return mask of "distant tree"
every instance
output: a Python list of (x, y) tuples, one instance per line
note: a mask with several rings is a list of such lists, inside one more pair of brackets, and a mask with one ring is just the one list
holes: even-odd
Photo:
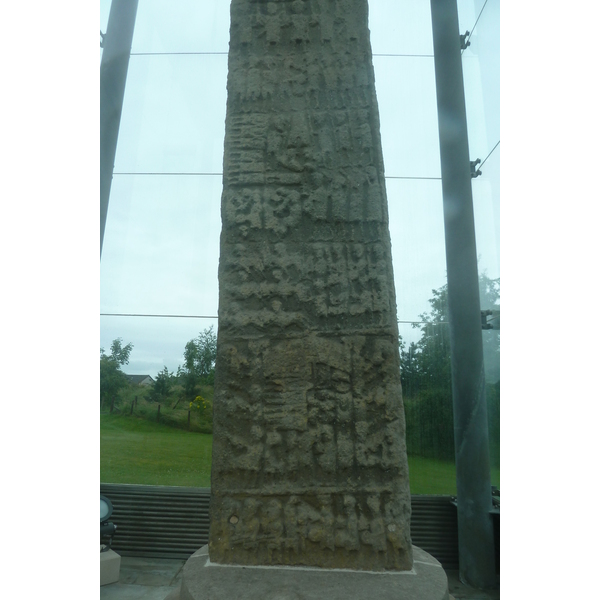
[(403, 395), (411, 397), (417, 395), (419, 388), (419, 370), (420, 366), (417, 357), (419, 350), (415, 342), (411, 342), (407, 349), (404, 341), (400, 338), (401, 377)]
[(129, 363), (129, 359), (133, 346), (132, 342), (122, 347), (122, 338), (116, 338), (111, 344), (111, 353), (110, 357), (114, 360), (120, 365), (124, 365)]
[(429, 301), (431, 308), (430, 313), (423, 313), (419, 315), (421, 323), (414, 323), (412, 327), (421, 329), (421, 336), (418, 342), (411, 342), (407, 349), (404, 341), (400, 339), (401, 379), (405, 395), (412, 396), (417, 395), (420, 391), (434, 387), (443, 389), (451, 394), (450, 348), (447, 309), (447, 286), (443, 286), (437, 290), (432, 290), (432, 296)]
[(174, 374), (169, 372), (166, 366), (157, 375), (154, 382), (151, 397), (155, 401), (162, 401), (166, 400), (174, 385)]
[(125, 388), (128, 384), (127, 378), (121, 369), (121, 365), (128, 364), (130, 354), (133, 348), (133, 344), (129, 343), (123, 347), (121, 338), (116, 338), (111, 345), (111, 354), (107, 355), (102, 347), (100, 350), (100, 397), (101, 403), (112, 400), (112, 397), (117, 395), (121, 389)]
[(189, 341), (185, 347), (184, 355), (185, 369), (191, 372), (194, 372), (197, 377), (201, 379), (205, 379), (209, 377), (214, 373), (214, 369), (216, 357), (217, 339), (212, 325), (210, 328), (206, 329), (202, 332), (194, 339)]
[[(407, 347), (404, 341), (400, 339), (401, 378), (405, 402), (407, 429), (407, 443), (409, 453), (438, 458), (450, 459), (454, 456), (450, 336), (448, 321), (448, 295), (447, 284), (433, 291), (429, 301), (430, 311), (420, 315), (421, 323), (412, 326), (421, 330), (421, 336), (417, 343), (413, 342)], [(486, 378), (491, 374), (488, 383), (498, 382), (499, 378), (499, 330), (486, 330), (482, 332)], [(499, 279), (490, 279), (484, 271), (479, 279), (481, 309), (499, 310), (500, 288)], [(495, 430), (492, 424), (499, 420), (499, 392), (488, 390), (488, 404), (490, 408), (490, 431)]]
[[(439, 387), (451, 390), (451, 366), (447, 284), (436, 290), (432, 290), (432, 296), (429, 301), (431, 311), (418, 315), (422, 322), (412, 326), (421, 329), (421, 337), (418, 342), (410, 344), (408, 350), (402, 340), (400, 344), (401, 362), (403, 374), (403, 385), (415, 392), (422, 388)], [(499, 380), (499, 330), (484, 330), (482, 335), (486, 376), (490, 383)], [(479, 277), (480, 303), (482, 309), (500, 310), (500, 279), (490, 279), (484, 271)]]
[(185, 396), (191, 400), (197, 396), (197, 386), (202, 383), (210, 385), (214, 384), (214, 372), (216, 357), (217, 338), (212, 325), (211, 327), (202, 331), (198, 336), (187, 343), (184, 350), (184, 364), (178, 372), (179, 377), (183, 386)]

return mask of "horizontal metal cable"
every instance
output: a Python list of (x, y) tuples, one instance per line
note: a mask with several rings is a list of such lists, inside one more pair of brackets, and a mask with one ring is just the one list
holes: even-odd
[[(187, 315), (165, 314), (151, 314), (129, 313), (100, 313), (100, 316), (136, 317), (170, 318), (187, 318), (210, 319), (218, 319), (218, 316), (196, 315)], [(429, 324), (433, 325), (440, 324), (449, 324), (449, 322), (443, 321), (432, 322), (420, 321), (407, 321), (399, 320), (396, 322), (403, 324)]]
[[(224, 52), (195, 51), (193, 52), (131, 52), (129, 56), (166, 56), (189, 55), (228, 55), (228, 52)], [(372, 57), (397, 57), (434, 58), (433, 54), (413, 54), (379, 53), (373, 53)]]
[(196, 315), (186, 315), (164, 314), (149, 314), (127, 313), (100, 313), (100, 316), (108, 316), (131, 317), (143, 317), (166, 318), (187, 318), (210, 319), (218, 319), (218, 316)]
[(449, 324), (449, 322), (443, 321), (430, 322), (424, 321), (405, 321), (399, 320), (396, 322), (404, 324), (426, 324), (430, 325), (445, 324)]
[(197, 172), (114, 172), (113, 175), (145, 175), (152, 176), (156, 175), (161, 176), (221, 176), (224, 174), (222, 173)]
[(424, 180), (441, 180), (441, 177), (424, 177), (402, 176), (385, 176), (385, 179), (403, 179)]
[(409, 57), (430, 58), (434, 58), (434, 54), (428, 55), (430, 54), (395, 54), (389, 53), (391, 54), (383, 53), (375, 53), (371, 55), (374, 57)]
[(228, 55), (228, 52), (225, 51), (221, 52), (210, 52), (205, 52), (131, 52), (129, 56), (159, 56), (182, 55)]
[[(132, 176), (138, 175), (143, 176), (222, 176), (223, 173), (193, 172), (114, 172), (113, 175)], [(396, 179), (419, 180), (441, 180), (441, 177), (431, 177), (409, 176), (385, 176), (385, 179)]]

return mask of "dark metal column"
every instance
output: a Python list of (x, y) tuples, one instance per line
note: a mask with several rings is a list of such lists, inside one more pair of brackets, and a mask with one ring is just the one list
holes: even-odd
[(100, 234), (100, 254), (102, 249), (114, 164), (120, 122), (131, 46), (137, 10), (138, 0), (112, 0), (107, 27), (107, 31), (103, 41), (103, 50), (100, 71)]
[(490, 513), (492, 506), (487, 418), (476, 247), (471, 182), (471, 176), (457, 7), (456, 0), (431, 0), (443, 197), (448, 288), (457, 489), (460, 578), (463, 582), (479, 588), (491, 588), (497, 586), (492, 519)]

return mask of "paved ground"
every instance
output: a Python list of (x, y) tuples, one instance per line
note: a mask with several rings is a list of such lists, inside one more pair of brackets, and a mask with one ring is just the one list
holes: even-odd
[(448, 577), (449, 592), (457, 600), (500, 600), (500, 590), (481, 591), (469, 587), (461, 583), (459, 579), (458, 571), (448, 571), (447, 569), (446, 573)]
[[(100, 600), (164, 600), (168, 594), (179, 587), (184, 560), (139, 558), (135, 557), (122, 557), (119, 582), (100, 587)], [(457, 600), (500, 600), (500, 590), (483, 592), (465, 586), (458, 580), (458, 571), (447, 571), (450, 593)]]
[(178, 588), (181, 580), (181, 573), (186, 560), (140, 558), (136, 557), (122, 557), (119, 582), (100, 587), (100, 600), (164, 600), (173, 589)]

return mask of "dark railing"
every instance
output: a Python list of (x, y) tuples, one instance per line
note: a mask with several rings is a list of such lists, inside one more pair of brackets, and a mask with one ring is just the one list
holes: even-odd
[[(101, 484), (100, 493), (111, 500), (113, 507), (111, 521), (118, 527), (111, 547), (122, 556), (186, 559), (208, 541), (210, 488), (198, 488), (113, 484)], [(458, 553), (456, 507), (452, 503), (452, 496), (422, 495), (412, 495), (411, 535), (413, 543), (438, 559), (445, 569), (458, 570)]]

